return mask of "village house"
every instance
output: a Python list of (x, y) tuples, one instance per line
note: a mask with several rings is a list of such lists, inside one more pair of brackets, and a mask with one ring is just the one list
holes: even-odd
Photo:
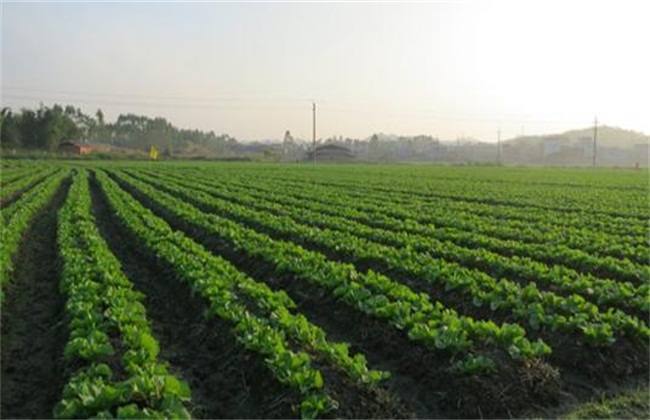
[[(345, 147), (333, 144), (327, 144), (320, 146), (316, 147), (315, 151), (316, 153), (316, 160), (323, 161), (351, 161), (356, 159), (355, 154), (349, 149)], [(313, 160), (313, 151), (309, 151), (307, 154), (307, 159)]]
[(67, 141), (59, 143), (58, 151), (62, 153), (66, 153), (80, 155), (89, 155), (92, 151), (92, 147), (87, 144)]

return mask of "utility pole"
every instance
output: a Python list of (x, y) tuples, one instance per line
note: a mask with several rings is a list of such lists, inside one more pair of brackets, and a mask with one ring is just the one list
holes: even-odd
[(313, 105), (312, 109), (313, 113), (313, 143), (312, 148), (313, 158), (313, 162), (315, 165), (316, 161), (316, 105), (314, 101), (312, 104)]
[(594, 119), (594, 123), (593, 144), (593, 157), (592, 166), (596, 168), (597, 150), (597, 127), (598, 121), (596, 116)]
[(501, 130), (499, 127), (498, 133), (497, 152), (497, 164), (500, 165), (501, 161), (501, 149), (500, 144)]

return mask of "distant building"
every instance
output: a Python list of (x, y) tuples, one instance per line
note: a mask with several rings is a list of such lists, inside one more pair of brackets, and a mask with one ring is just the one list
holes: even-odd
[[(351, 161), (356, 159), (356, 155), (352, 151), (346, 147), (338, 145), (332, 144), (326, 144), (321, 146), (316, 147), (315, 152), (317, 161)], [(307, 155), (308, 160), (313, 160), (314, 151), (309, 151)]]
[(59, 152), (80, 155), (89, 155), (92, 151), (92, 146), (86, 144), (67, 141), (59, 144), (58, 149)]

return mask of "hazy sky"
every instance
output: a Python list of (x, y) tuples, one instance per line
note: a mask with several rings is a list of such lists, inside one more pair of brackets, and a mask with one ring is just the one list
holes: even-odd
[(231, 134), (241, 140), (280, 138), (288, 128), (295, 137), (311, 139), (311, 100), (317, 101), (318, 137), (337, 135), (365, 138), (375, 132), (403, 134), (430, 134), (448, 140), (464, 135), (495, 142), (499, 127), (504, 138), (589, 126), (596, 114), (601, 122), (650, 133), (650, 45), (648, 31), (649, 2), (516, 1), (514, 2), (344, 3), (40, 3), (2, 2), (2, 105), (15, 108), (71, 102), (91, 114), (101, 107), (109, 121), (126, 112), (165, 117), (177, 126)]

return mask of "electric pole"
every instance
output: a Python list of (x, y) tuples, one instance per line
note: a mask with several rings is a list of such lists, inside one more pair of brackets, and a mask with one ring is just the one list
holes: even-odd
[(316, 106), (314, 101), (312, 104), (313, 105), (312, 109), (313, 113), (313, 143), (312, 148), (313, 158), (313, 162), (315, 165), (316, 161)]
[(597, 127), (598, 121), (596, 116), (594, 119), (594, 123), (593, 144), (593, 157), (592, 166), (596, 168), (597, 150)]
[(499, 129), (498, 132), (497, 152), (497, 164), (500, 165), (501, 161), (501, 150), (500, 145), (501, 129)]

